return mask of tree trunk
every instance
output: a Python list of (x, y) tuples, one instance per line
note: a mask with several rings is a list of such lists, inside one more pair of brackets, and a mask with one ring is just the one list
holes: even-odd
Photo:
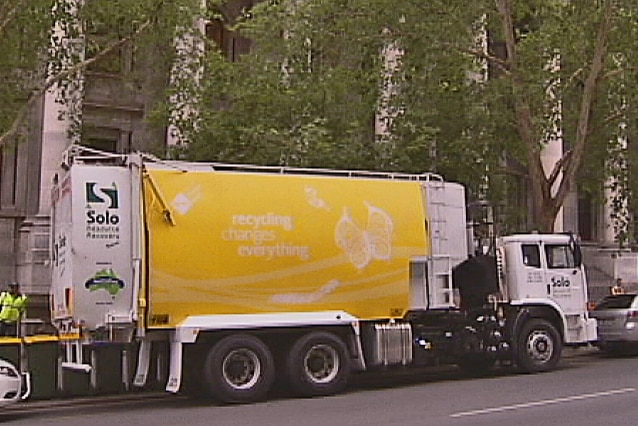
[[(516, 125), (519, 136), (527, 149), (528, 169), (533, 206), (532, 211), (532, 223), (538, 232), (553, 232), (556, 218), (563, 205), (581, 164), (586, 142), (590, 131), (591, 115), (604, 65), (614, 11), (611, 0), (605, 3), (597, 33), (595, 48), (584, 86), (575, 138), (572, 148), (555, 164), (554, 170), (547, 176), (543, 168), (540, 156), (543, 147), (533, 130), (533, 119), (521, 73), (518, 65), (512, 6), (512, 0), (495, 0), (501, 19), (507, 54), (507, 73), (511, 81), (514, 103)], [(557, 190), (552, 194), (555, 181), (559, 184)]]

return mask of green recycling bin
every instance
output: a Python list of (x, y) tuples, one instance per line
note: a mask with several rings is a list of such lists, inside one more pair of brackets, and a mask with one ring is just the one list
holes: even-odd
[[(67, 368), (62, 368), (60, 377), (61, 381), (60, 385), (61, 391), (60, 395), (65, 397), (82, 396), (90, 395), (94, 393), (91, 387), (90, 380), (91, 382), (91, 373), (89, 372)], [(84, 345), (81, 349), (82, 351), (82, 357), (85, 361), (90, 359), (90, 349)], [(60, 350), (65, 350), (63, 346)]]
[(20, 351), (21, 339), (13, 337), (0, 337), (0, 358), (13, 364), (17, 368), (19, 369), (20, 357)]
[(122, 381), (122, 357), (123, 345), (114, 343), (104, 344), (97, 343), (90, 346), (95, 363), (96, 387), (95, 392), (98, 394), (115, 394), (123, 392), (124, 388)]
[(57, 366), (59, 350), (59, 340), (57, 336), (51, 335), (37, 335), (35, 336), (28, 336), (23, 339), (27, 362), (28, 370), (31, 380), (31, 393), (29, 399), (51, 399), (57, 395)]

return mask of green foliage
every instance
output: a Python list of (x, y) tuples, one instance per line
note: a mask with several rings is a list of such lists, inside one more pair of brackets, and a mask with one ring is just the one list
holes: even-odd
[[(529, 202), (519, 195), (523, 189), (533, 193), (548, 185), (546, 178), (534, 182), (531, 171), (548, 140), (562, 137), (567, 151), (585, 143), (584, 158), (575, 160), (579, 170), (577, 185), (581, 191), (601, 195), (601, 184), (612, 176), (624, 189), (617, 191), (622, 200), (611, 200), (615, 206), (626, 206), (635, 185), (633, 156), (619, 144), (619, 132), (631, 142), (636, 132), (638, 29), (638, 5), (635, 0), (574, 1), (558, 0), (495, 1), (427, 0), (345, 0), (323, 1), (274, 0), (258, 2), (214, 1), (208, 15), (223, 20), (229, 28), (252, 40), (250, 53), (233, 62), (211, 44), (200, 59), (191, 62), (187, 78), (176, 78), (171, 98), (180, 113), (172, 117), (188, 146), (182, 153), (187, 158), (268, 164), (398, 170), (412, 172), (435, 171), (469, 186), (471, 197), (492, 200), (522, 228), (527, 225), (510, 200), (525, 210)], [(594, 83), (595, 98), (589, 114), (585, 114), (584, 86), (596, 52), (596, 38), (608, 3), (612, 6), (612, 21), (603, 57), (603, 71)], [(502, 44), (506, 38), (499, 3), (510, 4), (514, 29), (514, 58), (506, 57)], [(551, 211), (563, 201), (540, 197), (546, 205), (537, 205), (538, 211)], [(516, 105), (525, 107), (530, 119), (528, 123), (517, 112)], [(490, 48), (486, 53), (480, 36), (489, 34)], [(579, 123), (587, 123), (584, 139), (577, 132)], [(385, 118), (385, 128), (374, 127), (378, 118)]]
[[(272, 164), (336, 167), (373, 167), (376, 148), (374, 142), (374, 115), (379, 96), (379, 57), (377, 53), (381, 47), (381, 36), (360, 36), (361, 43), (354, 49), (351, 42), (352, 31), (346, 31), (353, 19), (362, 21), (352, 27), (363, 29), (376, 19), (376, 13), (362, 4), (351, 4), (347, 10), (339, 10), (323, 2), (301, 2), (293, 7), (270, 2), (260, 4), (238, 21), (237, 29), (254, 41), (256, 48), (252, 54), (243, 56), (235, 63), (226, 62), (215, 48), (211, 48), (203, 66), (205, 73), (200, 83), (198, 98), (204, 101), (197, 109), (199, 114), (196, 126), (180, 126), (191, 142), (189, 155), (200, 158)], [(196, 89), (188, 80), (184, 86), (189, 100)]]
[(0, 57), (0, 97), (4, 100), (0, 104), (0, 133), (10, 129), (17, 111), (27, 98), (33, 86), (38, 84), (41, 68), (40, 56), (45, 52), (49, 42), (53, 19), (51, 9), (53, 1), (47, 0), (18, 1), (14, 0), (0, 0), (0, 49), (2, 53)]
[[(500, 126), (491, 120), (486, 101), (490, 86), (467, 78), (471, 74), (482, 73), (486, 65), (469, 51), (477, 47), (476, 26), (486, 11), (480, 1), (472, 9), (463, 1), (402, 1), (400, 7), (388, 0), (342, 0), (327, 2), (273, 1), (260, 3), (236, 17), (225, 17), (228, 26), (254, 41), (252, 52), (231, 63), (211, 45), (202, 60), (190, 65), (203, 71), (199, 79), (193, 79), (194, 69), (186, 70), (171, 95), (179, 113), (174, 121), (189, 147), (181, 154), (194, 159), (304, 166), (393, 170), (418, 173), (432, 171), (469, 184), (474, 196), (500, 192), (484, 188), (487, 170), (496, 170), (502, 159), (508, 139), (493, 136)], [(394, 66), (386, 60), (393, 55), (398, 58)], [(379, 128), (377, 121), (384, 118), (385, 127)], [(211, 16), (225, 16), (211, 12)]]

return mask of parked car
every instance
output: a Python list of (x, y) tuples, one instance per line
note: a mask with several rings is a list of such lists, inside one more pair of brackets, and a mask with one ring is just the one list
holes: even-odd
[(4, 360), (0, 359), (0, 406), (4, 406), (15, 403), (22, 399), (23, 399), (23, 377), (14, 365)]
[(602, 299), (591, 313), (592, 317), (596, 318), (598, 325), (598, 340), (595, 344), (602, 350), (608, 352), (618, 352), (638, 348), (638, 294), (632, 293), (610, 295)]

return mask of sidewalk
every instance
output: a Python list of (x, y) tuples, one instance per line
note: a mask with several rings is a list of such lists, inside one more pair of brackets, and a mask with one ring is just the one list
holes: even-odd
[(562, 357), (565, 358), (580, 356), (584, 356), (594, 354), (599, 352), (598, 348), (597, 348), (590, 344), (583, 346), (569, 346), (563, 348)]

